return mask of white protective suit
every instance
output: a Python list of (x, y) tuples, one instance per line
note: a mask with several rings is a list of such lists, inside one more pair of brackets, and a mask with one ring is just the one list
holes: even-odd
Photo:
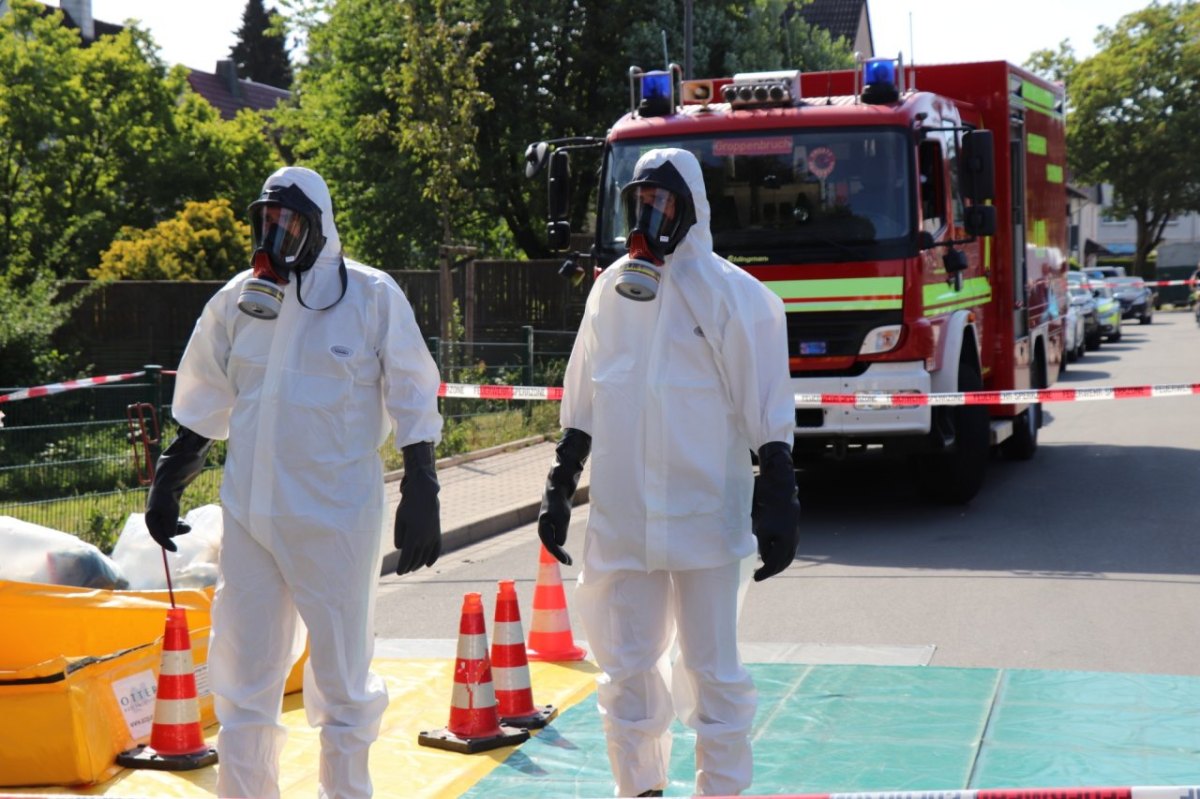
[(304, 671), (304, 699), (309, 724), (321, 727), (320, 796), (370, 797), (368, 754), (388, 699), (383, 681), (371, 671), (375, 587), (380, 572), (384, 493), (379, 451), (392, 424), (397, 448), (421, 441), (439, 442), (442, 422), (436, 404), (439, 376), (407, 300), (391, 276), (349, 261), (346, 295), (328, 310), (306, 310), (296, 299), (297, 283), (311, 309), (326, 307), (342, 292), (338, 266), (343, 256), (324, 179), (309, 169), (290, 167), (274, 172), (263, 188), (296, 183), (321, 210), (326, 243), (312, 269), (287, 283), (281, 311), (276, 320), (255, 319), (236, 308), (239, 290), (251, 271), (238, 274), (215, 295), (201, 314), (179, 367), (172, 411), (176, 421), (205, 437), (229, 440), (221, 495), (225, 528), (208, 661), (220, 724), (218, 796), (278, 798), (279, 757), (287, 733), (279, 721), (285, 676), (302, 651), (304, 626), (309, 633), (310, 655)]
[[(739, 562), (756, 551), (750, 517), (753, 486), (751, 452), (772, 441), (792, 442), (795, 407), (789, 381), (785, 315), (782, 301), (754, 277), (713, 253), (709, 209), (699, 164), (689, 151), (662, 148), (642, 155), (634, 174), (669, 159), (690, 187), (697, 220), (674, 252), (666, 257), (656, 300), (637, 303), (613, 290), (622, 260), (605, 270), (592, 288), (565, 376), (560, 424), (592, 435), (589, 515), (577, 598), (587, 638), (603, 671), (597, 693), (619, 796), (666, 786), (672, 711), (696, 732), (697, 794), (735, 794), (749, 786), (753, 772), (749, 736), (757, 701), (751, 678), (739, 659), (736, 640)], [(665, 657), (677, 625), (680, 651), (668, 691)]]

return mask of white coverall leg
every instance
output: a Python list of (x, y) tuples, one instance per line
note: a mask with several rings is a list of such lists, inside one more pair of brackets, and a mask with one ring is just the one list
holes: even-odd
[[(220, 567), (221, 579), (212, 610), (214, 634), (209, 659), (217, 716), (221, 723), (219, 737), (218, 796), (270, 799), (278, 796), (279, 759), (287, 735), (279, 720), (286, 675), (302, 650), (303, 641), (296, 642), (297, 612), (309, 630), (310, 656), (304, 672), (304, 700), (309, 723), (321, 728), (320, 797), (370, 797), (372, 789), (368, 768), (368, 751), (377, 734), (388, 697), (382, 680), (368, 670), (373, 650), (374, 589), (365, 599), (343, 589), (345, 584), (375, 583), (380, 541), (378, 530), (354, 535), (349, 531), (307, 531), (297, 524), (294, 536), (268, 550), (226, 512)], [(322, 574), (338, 574), (339, 580), (320, 580)]]
[[(666, 788), (671, 745), (670, 725), (674, 714), (696, 732), (697, 795), (734, 795), (748, 787), (753, 776), (749, 736), (758, 699), (749, 674), (741, 664), (736, 645), (737, 601), (741, 563), (733, 562), (716, 568), (669, 572), (614, 571), (582, 575), (576, 595), (585, 632), (603, 674), (598, 681), (597, 699), (604, 725), (611, 768), (617, 780), (617, 796), (634, 796), (646, 790)], [(672, 670), (665, 657), (678, 625), (680, 657)]]

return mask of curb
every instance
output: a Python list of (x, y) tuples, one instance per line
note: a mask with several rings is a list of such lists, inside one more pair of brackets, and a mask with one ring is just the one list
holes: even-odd
[[(475, 461), (496, 455), (514, 451), (549, 441), (557, 440), (550, 434), (521, 439), (481, 450), (477, 450), (440, 459), (435, 462), (435, 469), (439, 470)], [(403, 476), (403, 468), (385, 473), (383, 478), (385, 484), (400, 480)]]
[[(517, 506), (499, 510), (493, 514), (442, 532), (442, 555), (447, 554), (536, 521), (542, 503), (540, 499)], [(556, 439), (553, 435), (541, 435), (518, 440), (486, 449), (474, 451), (438, 460), (435, 467), (439, 470), (522, 449)], [(399, 551), (394, 548), (388, 519), (385, 523), (384, 540), (380, 576), (394, 575), (399, 559)], [(574, 498), (574, 506), (586, 504), (589, 498), (589, 486), (585, 484), (579, 487)], [(402, 479), (403, 469), (386, 473), (384, 477), (385, 484)]]
[[(481, 519), (442, 533), (442, 556), (470, 545), (510, 531), (537, 520), (541, 500), (501, 511), (492, 516)], [(399, 551), (394, 549), (392, 543), (386, 543), (387, 551), (383, 556), (381, 564), (381, 576), (394, 575), (399, 559)], [(583, 485), (577, 490), (574, 502), (575, 508), (588, 502), (589, 486)]]

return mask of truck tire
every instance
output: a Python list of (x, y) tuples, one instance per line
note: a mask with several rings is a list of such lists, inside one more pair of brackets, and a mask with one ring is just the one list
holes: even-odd
[[(960, 505), (969, 502), (982, 487), (990, 455), (990, 419), (987, 407), (980, 405), (962, 405), (947, 409), (954, 431), (954, 444), (946, 450), (917, 456), (917, 472), (922, 494), (934, 501), (949, 505)], [(973, 360), (963, 359), (959, 366), (958, 387), (959, 392), (983, 391), (982, 378), (978, 367)]]
[[(1042, 403), (1033, 403), (1013, 420), (1014, 428), (1013, 435), (1002, 444), (1002, 453), (1007, 459), (1025, 461), (1033, 458), (1038, 446), (1038, 431), (1042, 425)], [(1045, 372), (1040, 354), (1034, 366), (1032, 388), (1041, 389), (1046, 387)]]

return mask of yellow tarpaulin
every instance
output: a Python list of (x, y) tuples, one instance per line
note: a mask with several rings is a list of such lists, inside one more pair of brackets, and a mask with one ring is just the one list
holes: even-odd
[[(149, 739), (167, 610), (171, 607), (168, 591), (113, 591), (0, 581), (0, 786), (88, 784), (107, 779), (116, 773), (115, 754)], [(201, 723), (210, 726), (215, 720), (206, 672), (212, 590), (176, 590), (175, 604), (186, 610)], [(300, 690), (303, 658), (288, 677), (287, 692)]]
[[(443, 799), (462, 795), (515, 752), (514, 746), (476, 754), (462, 754), (418, 745), (418, 732), (443, 728), (448, 722), (454, 672), (454, 658), (440, 660), (409, 660), (375, 659), (371, 668), (385, 680), (390, 698), (378, 738), (371, 750), (370, 767), (375, 799)], [(194, 771), (174, 772), (124, 770), (104, 784), (71, 790), (70, 794), (121, 797), (189, 797), (210, 799), (215, 795), (218, 764)], [(316, 795), (319, 764), (319, 732), (307, 725), (300, 693), (285, 698), (283, 721), (289, 733), (281, 761), (281, 794), (284, 799), (309, 799)], [(553, 704), (562, 712), (588, 696), (595, 687), (596, 666), (588, 662), (560, 663), (530, 663), (531, 681), (536, 704)], [(19, 791), (23, 794), (63, 794), (63, 787)], [(216, 745), (216, 726), (204, 730), (209, 744)]]

